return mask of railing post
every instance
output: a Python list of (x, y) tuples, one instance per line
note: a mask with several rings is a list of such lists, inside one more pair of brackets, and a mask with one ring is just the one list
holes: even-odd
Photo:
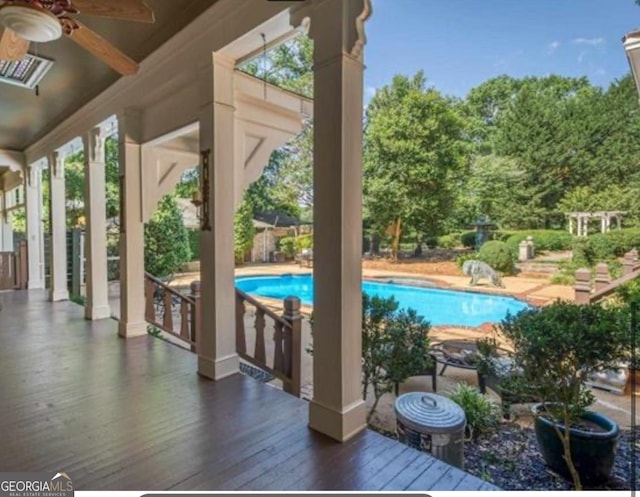
[(632, 273), (636, 263), (637, 255), (637, 251), (630, 251), (625, 253), (623, 263), (623, 275), (626, 275)]
[(18, 289), (27, 289), (28, 285), (28, 248), (26, 239), (19, 242), (18, 253), (18, 263), (17, 267), (18, 277)]
[(302, 316), (300, 312), (301, 303), (299, 298), (295, 297), (288, 297), (284, 299), (284, 312), (283, 317), (290, 325), (286, 339), (287, 346), (286, 348), (287, 354), (291, 367), (290, 371), (291, 383), (283, 387), (285, 391), (300, 398), (302, 377)]
[(200, 286), (200, 281), (193, 281), (190, 286), (191, 292), (191, 296), (194, 301), (191, 311), (191, 340), (195, 345), (191, 345), (191, 351), (196, 353), (198, 347), (201, 342), (201, 333), (200, 310), (201, 301)]
[(604, 263), (600, 263), (596, 265), (595, 287), (595, 291), (597, 292), (609, 285), (611, 282), (611, 278), (609, 270), (608, 264)]
[(577, 270), (575, 274), (574, 295), (574, 299), (575, 303), (580, 304), (588, 304), (590, 301), (591, 287), (590, 283), (591, 273), (589, 269), (582, 268)]

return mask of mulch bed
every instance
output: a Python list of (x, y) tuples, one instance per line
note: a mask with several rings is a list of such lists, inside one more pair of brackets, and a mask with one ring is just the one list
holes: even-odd
[[(573, 490), (573, 484), (555, 473), (546, 466), (538, 450), (534, 431), (530, 428), (524, 428), (515, 423), (503, 423), (497, 431), (474, 442), (465, 442), (465, 471), (492, 483), (505, 490)], [(610, 481), (605, 485), (596, 489), (613, 490), (631, 490), (632, 438), (631, 430), (623, 430), (620, 435), (615, 464)], [(636, 429), (636, 458), (635, 463), (637, 470), (635, 489), (640, 487), (640, 429)]]

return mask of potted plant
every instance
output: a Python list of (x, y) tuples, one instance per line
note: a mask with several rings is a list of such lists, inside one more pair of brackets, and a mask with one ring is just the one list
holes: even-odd
[(538, 446), (547, 465), (559, 473), (572, 479), (576, 489), (582, 489), (582, 484), (593, 485), (607, 481), (613, 465), (619, 429), (615, 421), (586, 409), (595, 399), (584, 383), (594, 372), (614, 367), (624, 355), (628, 344), (629, 314), (620, 308), (606, 308), (597, 304), (581, 305), (565, 302), (557, 302), (541, 308), (525, 310), (516, 315), (508, 315), (496, 329), (514, 348), (514, 366), (518, 372), (512, 388), (536, 397), (541, 402), (533, 407)]

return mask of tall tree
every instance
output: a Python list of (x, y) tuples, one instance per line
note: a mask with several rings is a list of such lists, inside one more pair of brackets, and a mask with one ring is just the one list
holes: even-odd
[(399, 75), (394, 77), (392, 83), (377, 92), (367, 110), (365, 132), (364, 160), (365, 204), (373, 228), (381, 234), (393, 224), (396, 247), (401, 233), (400, 227), (414, 230), (421, 235), (431, 235), (439, 232), (446, 216), (442, 214), (451, 210), (455, 195), (454, 190), (467, 166), (468, 160), (468, 147), (464, 140), (465, 122), (456, 102), (444, 97), (435, 89), (426, 87), (424, 73), (420, 72), (411, 78)]

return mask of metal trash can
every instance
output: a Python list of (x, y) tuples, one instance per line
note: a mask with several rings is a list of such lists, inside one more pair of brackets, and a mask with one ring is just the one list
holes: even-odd
[(464, 460), (464, 431), (466, 423), (466, 419), (463, 409), (457, 404), (445, 397), (436, 394), (417, 392), (400, 395), (395, 403), (395, 411), (397, 422), (397, 433), (399, 441), (419, 450), (430, 452), (433, 456), (463, 470)]

